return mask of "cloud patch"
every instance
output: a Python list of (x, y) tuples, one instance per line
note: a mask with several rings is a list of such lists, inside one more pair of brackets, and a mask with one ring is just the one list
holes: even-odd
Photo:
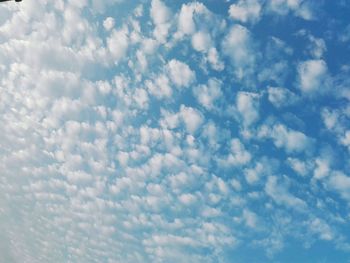
[(323, 93), (327, 88), (328, 90), (327, 83), (327, 72), (328, 70), (325, 61), (321, 60), (307, 60), (309, 61), (302, 62), (298, 65), (299, 83), (301, 91), (306, 94), (311, 94), (316, 92), (319, 93)]

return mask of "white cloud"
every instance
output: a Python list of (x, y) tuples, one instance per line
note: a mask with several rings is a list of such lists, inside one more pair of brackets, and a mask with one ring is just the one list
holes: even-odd
[(200, 15), (209, 16), (209, 11), (202, 3), (198, 2), (195, 2), (191, 3), (182, 5), (179, 15), (178, 20), (178, 32), (180, 36), (181, 37), (185, 35), (190, 35), (194, 34), (197, 29), (194, 19), (195, 14), (196, 15)]
[(192, 5), (183, 5), (180, 12), (179, 16), (178, 25), (179, 31), (183, 34), (190, 34), (194, 33), (196, 29), (195, 26), (193, 19), (193, 9)]
[(309, 60), (304, 62), (303, 62), (298, 65), (299, 83), (301, 91), (305, 93), (322, 92), (328, 88), (326, 83), (327, 73), (327, 66), (324, 60)]
[(349, 151), (350, 149), (350, 132), (348, 129), (347, 120), (350, 115), (348, 112), (350, 110), (346, 109), (341, 109), (343, 108), (337, 109), (326, 108), (322, 110), (321, 115), (325, 126), (331, 134), (332, 134), (336, 137), (339, 144), (343, 146), (348, 148)]
[(155, 52), (158, 45), (157, 41), (153, 40), (155, 39), (148, 38), (146, 38), (142, 40), (142, 49), (145, 54), (153, 54)]
[(250, 33), (247, 28), (239, 25), (235, 25), (230, 28), (230, 30), (224, 40), (223, 45), (224, 52), (230, 57), (237, 66), (245, 65), (253, 60), (253, 55), (249, 49), (250, 41)]
[[(19, 4), (12, 3), (0, 5), (0, 241), (0, 258), (7, 262), (100, 262), (216, 262), (225, 261), (226, 253), (243, 247), (251, 241), (253, 249), (267, 240), (263, 247), (283, 247), (283, 237), (299, 237), (306, 224), (299, 224), (299, 215), (310, 223), (308, 234), (326, 240), (335, 240), (338, 223), (347, 221), (344, 215), (329, 213), (328, 206), (337, 207), (339, 201), (336, 194), (329, 198), (326, 191), (332, 190), (349, 201), (348, 174), (332, 171), (329, 163), (329, 175), (323, 175), (323, 156), (315, 159), (311, 151), (306, 155), (296, 156), (305, 149), (302, 144), (305, 138), (302, 134), (277, 123), (266, 127), (264, 138), (271, 138), (277, 148), (286, 149), (288, 163), (296, 171), (304, 174), (305, 170), (323, 179), (308, 186), (308, 178), (284, 177), (285, 182), (267, 176), (281, 173), (284, 157), (258, 138), (253, 138), (258, 127), (253, 125), (266, 117), (265, 100), (258, 88), (237, 84), (240, 73), (247, 73), (248, 79), (259, 74), (252, 69), (259, 51), (252, 48), (254, 42), (248, 29), (236, 25), (227, 28), (226, 20), (211, 12), (199, 2), (183, 5), (181, 10), (169, 10), (180, 5), (164, 1), (141, 2), (114, 0), (107, 1), (91, 0), (54, 1), (40, 0), (27, 0)], [(325, 125), (336, 133), (338, 142), (348, 146), (347, 110), (334, 110), (330, 102), (329, 112), (324, 113)], [(290, 95), (275, 89), (269, 99), (283, 111)], [(233, 111), (242, 125), (252, 133), (251, 140), (237, 138), (241, 128), (229, 115)], [(342, 162), (346, 152), (334, 147), (339, 160), (331, 166), (345, 169), (348, 161)], [(284, 207), (309, 205), (318, 207), (302, 211), (296, 216)], [(285, 85), (274, 78), (260, 78), (264, 85)], [(331, 140), (323, 142), (322, 131), (316, 135), (315, 141), (333, 145)], [(227, 47), (223, 54), (220, 44), (225, 37)], [(240, 18), (254, 23), (249, 14)], [(278, 209), (266, 197), (281, 205)], [(315, 220), (314, 211), (323, 218)], [(273, 74), (287, 68), (280, 66)], [(296, 196), (305, 193), (303, 201)], [(224, 65), (223, 55), (229, 56)]]
[(249, 163), (252, 159), (252, 155), (246, 150), (244, 145), (243, 145), (239, 139), (235, 138), (231, 140), (230, 145), (230, 151), (228, 155), (224, 158), (218, 160), (219, 164), (225, 166), (223, 167), (240, 166), (245, 165)]
[(266, 172), (267, 168), (262, 165), (264, 164), (258, 163), (257, 163), (254, 168), (248, 168), (244, 169), (245, 178), (249, 185), (250, 184), (254, 184), (258, 182), (264, 174)]
[(259, 72), (258, 76), (258, 80), (263, 82), (264, 81), (272, 81), (279, 85), (283, 84), (288, 74), (288, 65), (286, 61), (281, 61), (275, 62), (272, 60), (271, 62), (267, 62), (267, 67), (264, 67), (261, 72)]
[(238, 180), (234, 179), (233, 178), (230, 182), (230, 183), (232, 187), (235, 191), (241, 191), (242, 189), (242, 185)]
[(149, 98), (147, 92), (143, 89), (139, 88), (137, 89), (136, 89), (133, 96), (134, 100), (139, 107), (140, 108), (145, 110), (148, 106)]
[(256, 22), (260, 17), (262, 8), (258, 0), (240, 0), (236, 3), (231, 5), (229, 9), (229, 14), (232, 19), (237, 20), (244, 23), (249, 22)]
[(224, 70), (225, 66), (223, 61), (221, 61), (219, 54), (216, 48), (210, 48), (208, 54), (208, 60), (211, 66), (214, 70), (220, 71)]
[(172, 93), (172, 90), (170, 86), (170, 82), (168, 78), (164, 75), (158, 75), (153, 81), (147, 80), (145, 83), (146, 86), (149, 92), (154, 96), (160, 99), (164, 98), (168, 98), (171, 97)]
[(109, 31), (115, 26), (115, 22), (114, 18), (110, 17), (108, 17), (103, 21), (103, 25), (105, 29), (105, 30)]
[(306, 135), (298, 131), (291, 130), (282, 125), (276, 125), (273, 129), (273, 134), (274, 142), (277, 147), (284, 147), (287, 151), (288, 152), (298, 152), (302, 151), (306, 149), (310, 146), (308, 138)]
[(309, 36), (310, 43), (310, 47), (309, 47), (311, 55), (315, 58), (318, 59), (320, 59), (327, 50), (326, 44), (324, 40), (321, 38), (317, 38), (311, 35), (312, 36)]
[(195, 175), (191, 174), (183, 173), (185, 172), (181, 172), (175, 175), (172, 175), (169, 179), (171, 187), (176, 193), (180, 193), (184, 191), (188, 191), (192, 185), (195, 185), (196, 181), (196, 179)]
[(170, 61), (169, 62), (166, 67), (170, 78), (175, 85), (177, 87), (181, 88), (185, 88), (189, 86), (195, 79), (195, 74), (190, 68), (188, 65), (175, 59), (174, 59)]
[(191, 194), (182, 194), (179, 198), (180, 202), (181, 202), (187, 206), (189, 206), (195, 204), (197, 201), (197, 197), (195, 195)]
[(311, 145), (311, 140), (304, 133), (290, 129), (285, 126), (281, 124), (276, 124), (272, 126), (274, 127), (262, 126), (259, 131), (257, 136), (264, 138), (269, 138), (273, 139), (275, 146), (279, 148), (283, 148), (289, 153), (296, 153), (304, 151), (308, 149)]
[(206, 32), (202, 31), (199, 31), (192, 35), (192, 45), (195, 50), (203, 52), (204, 51), (208, 51), (212, 45), (211, 41), (212, 42), (210, 34)]
[(339, 122), (339, 117), (340, 117), (338, 112), (334, 110), (325, 109), (322, 111), (322, 115), (323, 121), (327, 129), (331, 130), (339, 128), (337, 126), (337, 125)]
[(315, 163), (314, 178), (317, 179), (321, 179), (329, 175), (330, 171), (331, 171), (329, 161), (325, 159), (321, 158), (316, 158)]
[(340, 172), (333, 172), (331, 176), (330, 176), (328, 180), (328, 184), (330, 188), (336, 191), (340, 194), (342, 198), (346, 199), (348, 202), (350, 199), (350, 177), (349, 177), (344, 174)]
[(224, 140), (228, 139), (227, 132), (223, 131), (212, 121), (208, 121), (204, 126), (202, 132), (202, 134), (203, 138), (207, 139), (208, 143), (208, 146), (213, 149), (218, 149), (218, 146), (219, 148), (221, 144), (220, 142)]
[(222, 84), (218, 79), (212, 78), (214, 79), (209, 79), (207, 85), (200, 85), (194, 88), (193, 92), (196, 98), (201, 105), (208, 110), (213, 110), (215, 107), (216, 101), (220, 99), (222, 96), (221, 86)]
[(350, 130), (349, 130), (347, 131), (346, 131), (344, 135), (341, 139), (341, 143), (346, 147), (347, 147), (350, 152)]
[(269, 0), (268, 3), (268, 10), (276, 13), (280, 15), (286, 15), (290, 12), (294, 13), (294, 15), (298, 16), (306, 20), (310, 20), (314, 19), (314, 16), (312, 8), (307, 1), (299, 0)]
[(275, 176), (269, 176), (266, 183), (265, 187), (265, 191), (277, 204), (281, 204), (297, 210), (302, 210), (306, 208), (307, 206), (305, 202), (301, 199), (296, 197), (290, 193), (289, 193), (288, 189), (285, 185), (281, 184), (278, 184), (278, 178)]
[(230, 58), (237, 78), (239, 79), (243, 79), (244, 75), (255, 66), (255, 60), (256, 60), (251, 37), (250, 31), (246, 28), (240, 25), (233, 25), (229, 30), (229, 31), (223, 40), (222, 45), (222, 49), (224, 54)]
[[(281, 9), (285, 7), (289, 8), (294, 9), (298, 8), (301, 2), (301, 0), (270, 0), (270, 4), (273, 9), (278, 12), (282, 12), (283, 11), (279, 9), (281, 8)], [(287, 12), (288, 10), (288, 9), (284, 11)]]
[(286, 88), (276, 87), (269, 87), (267, 88), (268, 94), (268, 100), (277, 108), (281, 108), (293, 105), (294, 104), (298, 101), (298, 99), (296, 95), (287, 89)]
[(150, 15), (156, 27), (155, 27), (154, 31), (154, 35), (157, 40), (162, 43), (165, 43), (168, 36), (170, 25), (171, 12), (169, 8), (160, 0), (152, 0), (150, 11)]
[(331, 228), (327, 223), (322, 220), (318, 218), (314, 218), (316, 219), (311, 220), (308, 222), (308, 226), (313, 233), (318, 234), (320, 239), (322, 240), (326, 240), (328, 241), (333, 239), (334, 238), (334, 234)]
[(150, 12), (152, 19), (156, 25), (158, 25), (166, 22), (169, 20), (171, 11), (169, 9), (161, 0), (152, 0), (150, 11)]
[(243, 92), (238, 92), (236, 100), (236, 104), (237, 110), (242, 118), (244, 126), (248, 126), (259, 120), (259, 95), (255, 93)]
[(287, 162), (292, 169), (298, 174), (302, 176), (306, 176), (310, 171), (310, 170), (312, 167), (309, 163), (296, 158), (288, 157)]
[(253, 212), (246, 209), (244, 209), (243, 212), (243, 218), (245, 222), (246, 225), (251, 228), (255, 228), (257, 225), (257, 215)]
[(190, 40), (194, 50), (200, 52), (203, 57), (203, 64), (209, 62), (212, 69), (219, 71), (223, 70), (224, 66), (223, 62), (221, 61), (221, 57), (216, 47), (216, 41), (221, 31), (225, 29), (226, 24), (222, 18), (216, 15), (206, 8), (206, 6), (199, 2), (195, 2), (187, 4), (183, 4), (178, 15), (178, 21), (177, 32), (173, 36), (173, 42)]
[(124, 58), (125, 58), (129, 43), (128, 32), (127, 28), (123, 28), (118, 30), (113, 30), (110, 37), (107, 40), (108, 49), (114, 60), (118, 62), (120, 60)]
[(195, 133), (200, 127), (203, 124), (204, 120), (201, 113), (197, 110), (191, 107), (187, 107), (183, 105), (181, 105), (180, 111), (180, 115), (182, 118), (185, 124), (187, 132), (191, 133)]
[(163, 109), (161, 109), (161, 112), (162, 118), (160, 121), (160, 126), (164, 128), (173, 129), (178, 127), (180, 122), (180, 118), (179, 114), (170, 112)]

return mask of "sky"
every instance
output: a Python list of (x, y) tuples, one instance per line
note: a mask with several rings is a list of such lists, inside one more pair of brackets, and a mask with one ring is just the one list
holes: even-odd
[(350, 263), (350, 2), (345, 0), (194, 0), (24, 0), (20, 3), (8, 2), (0, 3), (0, 263), (65, 262), (148, 263), (266, 263)]

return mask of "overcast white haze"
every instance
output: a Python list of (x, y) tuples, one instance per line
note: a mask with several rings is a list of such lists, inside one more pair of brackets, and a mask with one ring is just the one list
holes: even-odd
[(350, 262), (350, 15), (350, 2), (346, 0), (197, 0), (24, 0), (0, 3), (0, 263), (60, 263), (64, 262), (167, 263), (346, 263)]

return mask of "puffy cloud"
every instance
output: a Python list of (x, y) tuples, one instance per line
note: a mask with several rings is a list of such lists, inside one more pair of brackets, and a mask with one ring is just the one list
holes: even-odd
[(328, 184), (330, 188), (336, 191), (340, 194), (342, 198), (346, 199), (348, 202), (350, 199), (350, 177), (349, 177), (344, 174), (340, 172), (333, 172), (331, 176), (330, 176), (328, 180)]
[(212, 45), (211, 41), (211, 37), (209, 33), (202, 31), (197, 31), (192, 37), (192, 44), (193, 48), (197, 51), (208, 51), (209, 49)]
[(218, 71), (222, 71), (225, 67), (224, 63), (221, 60), (219, 54), (216, 48), (210, 48), (208, 54), (208, 60), (210, 64), (213, 69)]
[(197, 199), (195, 195), (191, 194), (183, 194), (179, 197), (180, 203), (181, 201), (184, 205), (188, 206), (192, 205), (197, 202)]
[(253, 184), (259, 181), (261, 177), (265, 172), (266, 168), (261, 163), (257, 163), (255, 167), (253, 168), (248, 168), (244, 170), (245, 177), (246, 181), (250, 184)]
[(273, 60), (266, 63), (267, 67), (264, 67), (260, 73), (258, 75), (258, 80), (261, 81), (270, 81), (277, 82), (275, 83), (281, 85), (284, 83), (285, 79), (288, 74), (288, 67), (286, 61), (273, 62)]
[(202, 124), (204, 120), (202, 114), (197, 110), (191, 107), (187, 107), (183, 105), (181, 105), (180, 111), (180, 115), (182, 118), (186, 127), (187, 132), (191, 133), (195, 133), (200, 127)]
[(221, 55), (216, 47), (217, 38), (219, 38), (221, 32), (225, 29), (226, 25), (225, 21), (220, 17), (208, 10), (202, 3), (194, 2), (195, 3), (183, 4), (179, 13), (177, 31), (174, 35), (174, 41), (186, 41), (190, 40), (194, 50), (200, 53), (203, 57), (202, 63), (204, 64), (209, 63), (210, 67), (215, 70), (220, 71), (224, 69), (224, 63), (222, 60)]
[(280, 108), (290, 106), (296, 103), (298, 99), (296, 95), (287, 89), (279, 87), (268, 87), (267, 89), (268, 95), (268, 99), (276, 108)]
[(218, 101), (222, 96), (221, 86), (222, 84), (218, 79), (212, 78), (214, 79), (209, 79), (207, 85), (200, 85), (194, 88), (193, 92), (198, 101), (202, 106), (208, 110), (212, 110), (215, 109), (217, 99)]
[(295, 15), (300, 17), (306, 20), (310, 20), (314, 19), (314, 16), (312, 8), (308, 1), (298, 0), (270, 0), (266, 3), (268, 3), (268, 9), (271, 11), (276, 13), (280, 15), (286, 15), (290, 12), (293, 12)]
[(308, 226), (313, 233), (318, 234), (321, 240), (331, 240), (334, 238), (334, 234), (331, 228), (327, 223), (322, 220), (321, 220), (318, 218), (311, 220), (310, 221), (308, 225)]
[(126, 28), (124, 28), (117, 30), (113, 30), (110, 36), (107, 40), (108, 49), (113, 59), (117, 62), (122, 59), (125, 58), (129, 44), (128, 31)]
[(256, 55), (254, 51), (252, 39), (250, 31), (246, 28), (240, 25), (233, 25), (229, 30), (222, 43), (222, 49), (224, 54), (230, 58), (237, 78), (241, 79), (255, 67)]
[(301, 199), (296, 197), (290, 193), (289, 192), (286, 186), (282, 184), (278, 184), (278, 178), (275, 176), (269, 176), (266, 183), (265, 188), (266, 193), (278, 204), (285, 205), (291, 208), (298, 210), (302, 210), (306, 208), (307, 206), (305, 202)]
[(166, 22), (169, 20), (170, 12), (171, 12), (164, 3), (160, 0), (152, 0), (150, 11), (151, 17), (155, 24), (158, 25)]
[(195, 3), (183, 4), (178, 16), (178, 22), (177, 31), (174, 35), (174, 41), (185, 41), (190, 39), (194, 50), (200, 52), (203, 57), (203, 63), (209, 62), (212, 69), (219, 71), (223, 70), (224, 64), (216, 47), (216, 39), (219, 38), (220, 33), (225, 29), (226, 25), (225, 21), (220, 17), (208, 10), (206, 6), (199, 2), (193, 2)]
[(157, 40), (162, 43), (165, 43), (168, 36), (170, 25), (171, 12), (169, 8), (160, 0), (152, 0), (151, 4), (150, 13), (152, 19), (156, 27), (155, 27), (154, 31), (154, 35)]
[(230, 145), (230, 152), (225, 158), (221, 159), (218, 160), (219, 164), (220, 164), (226, 167), (236, 166), (240, 166), (248, 164), (251, 160), (252, 159), (252, 155), (246, 150), (244, 145), (243, 145), (239, 139), (235, 138), (231, 140)]
[(134, 95), (134, 100), (139, 107), (139, 108), (144, 109), (146, 109), (148, 106), (149, 96), (148, 98), (147, 92), (143, 89), (139, 88), (135, 90)]
[(350, 150), (350, 130), (348, 130), (343, 137), (342, 139), (341, 137), (341, 143), (348, 148), (349, 152)]
[(301, 152), (306, 150), (310, 147), (312, 142), (310, 140), (304, 133), (290, 129), (285, 126), (281, 124), (275, 124), (272, 128), (267, 126), (262, 126), (259, 132), (258, 136), (264, 138), (269, 138), (273, 139), (275, 146), (279, 148), (283, 148), (289, 153), (297, 152)]
[[(0, 256), (1, 260), (8, 262), (183, 262), (222, 262), (234, 260), (231, 254), (245, 250), (248, 262), (250, 255), (278, 249), (291, 245), (289, 237), (308, 245), (317, 239), (331, 241), (327, 244), (333, 248), (346, 244), (348, 237), (343, 230), (348, 210), (341, 202), (349, 200), (347, 168), (348, 152), (339, 145), (348, 146), (348, 126), (349, 110), (346, 106), (346, 91), (340, 87), (341, 101), (335, 95), (325, 102), (316, 97), (301, 109), (291, 92), (294, 88), (292, 71), (287, 67), (302, 58), (298, 55), (306, 53), (297, 45), (291, 44), (294, 51), (281, 41), (265, 49), (266, 39), (257, 32), (232, 23), (225, 10), (210, 11), (203, 3), (195, 2), (181, 5), (159, 0), (149, 2), (116, 0), (104, 1), (65, 1), (27, 0), (20, 3), (0, 4)], [(256, 14), (265, 15), (270, 2), (242, 1), (233, 4), (241, 14), (233, 12), (236, 20), (249, 25), (260, 21)], [(334, 149), (334, 161), (306, 149), (313, 140), (321, 147), (325, 144)], [(293, 123), (280, 124), (287, 111), (304, 123), (305, 134), (290, 128)], [(293, 8), (292, 1), (280, 1), (281, 6), (289, 4), (287, 12), (297, 15), (305, 6), (303, 1)], [(263, 21), (278, 35), (286, 20), (279, 18), (278, 27), (272, 18)], [(314, 49), (307, 50), (314, 60), (322, 56), (322, 41), (316, 40)], [(260, 11), (249, 9), (247, 3), (258, 3), (264, 8)], [(313, 174), (313, 178), (295, 176), (287, 166), (300, 175)], [(242, 129), (248, 129), (249, 139), (242, 139)], [(326, 129), (316, 126), (320, 116)], [(254, 85), (246, 85), (242, 81), (253, 79)], [(265, 143), (262, 138), (270, 138), (274, 144)], [(299, 213), (291, 213), (290, 207), (296, 207)], [(327, 43), (332, 41), (332, 34), (327, 34)], [(329, 72), (337, 72), (329, 62)], [(287, 26), (296, 18), (289, 16)], [(267, 94), (259, 88), (268, 86)], [(266, 59), (261, 67), (259, 57)], [(347, 77), (344, 65), (342, 78)], [(263, 261), (275, 260), (262, 256)], [(270, 102), (279, 110), (270, 108)], [(271, 176), (286, 173), (283, 177)]]
[(315, 167), (316, 165), (314, 172), (314, 178), (317, 179), (321, 179), (329, 175), (330, 171), (330, 165), (328, 160), (326, 159), (321, 158), (317, 158), (315, 161)]
[(260, 63), (262, 63), (258, 71), (259, 71), (257, 75), (259, 82), (263, 82), (267, 81), (268, 85), (273, 86), (287, 87), (290, 89), (286, 81), (287, 77), (291, 73), (289, 69), (288, 62), (288, 58), (292, 55), (294, 51), (293, 47), (289, 43), (282, 40), (276, 37), (269, 37), (266, 44), (265, 50), (262, 54), (264, 58)]
[(244, 125), (247, 126), (251, 125), (259, 119), (259, 95), (254, 93), (242, 92), (238, 92), (236, 100), (236, 104), (237, 110), (242, 118), (243, 122)]
[(327, 50), (326, 44), (324, 40), (321, 38), (317, 38), (313, 36), (309, 36), (310, 43), (310, 47), (309, 47), (311, 55), (315, 57), (316, 59), (320, 59)]
[(330, 111), (329, 109), (325, 109), (322, 111), (322, 115), (323, 121), (327, 129), (331, 130), (339, 128), (337, 126), (337, 125), (339, 121), (340, 114), (336, 111)]
[(229, 9), (229, 14), (232, 19), (237, 20), (244, 23), (249, 22), (256, 22), (260, 17), (262, 8), (260, 4), (257, 0), (240, 0), (236, 3), (231, 5)]
[(115, 21), (113, 17), (108, 17), (103, 21), (103, 25), (106, 30), (109, 31), (115, 26)]
[(154, 81), (149, 81), (151, 80), (146, 81), (145, 84), (149, 92), (156, 97), (161, 99), (162, 98), (169, 98), (172, 94), (172, 90), (170, 86), (170, 82), (166, 75), (160, 75), (156, 77)]
[(198, 2), (194, 2), (192, 3), (182, 5), (179, 15), (178, 20), (178, 32), (180, 36), (180, 37), (186, 35), (190, 35), (194, 34), (197, 29), (194, 17), (195, 18), (196, 15), (200, 15), (206, 17), (210, 17), (210, 12), (202, 3)]
[(298, 174), (302, 176), (306, 176), (309, 172), (312, 167), (309, 163), (296, 158), (288, 157), (287, 162), (294, 171)]
[(304, 62), (303, 62), (298, 65), (299, 83), (301, 91), (307, 94), (315, 92), (324, 92), (324, 90), (328, 88), (326, 83), (327, 73), (327, 66), (324, 60), (309, 60)]
[(227, 64), (233, 69), (233, 76), (236, 82), (240, 82), (246, 87), (252, 88), (256, 83), (257, 76), (256, 71), (257, 62), (259, 59), (261, 54), (256, 48), (259, 44), (256, 40), (255, 42), (251, 33), (246, 27), (236, 24), (231, 26), (223, 39), (221, 43), (221, 51), (224, 57), (229, 58), (229, 62), (231, 62)]
[(170, 78), (175, 85), (176, 86), (180, 88), (187, 87), (195, 80), (195, 74), (190, 68), (188, 65), (175, 59), (172, 59), (167, 65), (167, 69)]
[(257, 215), (253, 212), (250, 211), (246, 209), (244, 209), (243, 212), (243, 217), (245, 221), (245, 223), (248, 227), (253, 228), (255, 228), (257, 225)]
[(350, 140), (350, 133), (347, 127), (348, 127), (347, 122), (348, 124), (348, 116), (347, 109), (342, 108), (336, 109), (335, 109), (326, 108), (322, 110), (321, 114), (323, 121), (324, 124), (328, 131), (335, 136), (338, 142), (338, 144), (347, 147), (349, 150)]
[(182, 34), (192, 34), (195, 30), (195, 25), (193, 19), (193, 15), (194, 9), (198, 8), (203, 6), (198, 3), (194, 4), (196, 5), (183, 5), (180, 12), (178, 24), (179, 30)]
[(284, 147), (288, 152), (292, 152), (294, 151), (299, 152), (306, 149), (310, 146), (307, 136), (302, 133), (301, 132), (287, 129), (284, 125), (278, 125), (273, 127), (273, 135), (274, 142), (277, 147)]

